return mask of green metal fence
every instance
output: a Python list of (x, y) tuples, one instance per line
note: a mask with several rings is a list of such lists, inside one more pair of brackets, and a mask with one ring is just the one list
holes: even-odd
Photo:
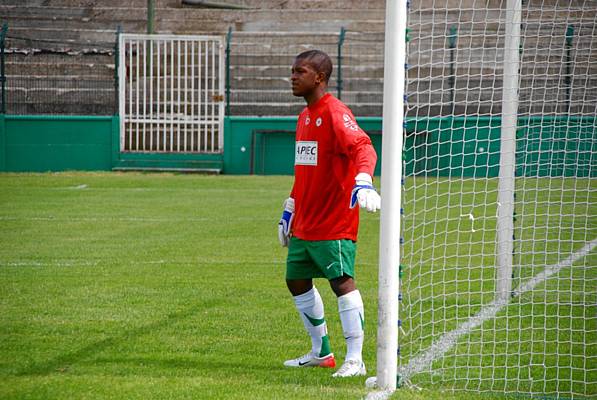
[(115, 59), (115, 46), (116, 34), (112, 42), (96, 42), (22, 37), (11, 34), (8, 25), (4, 23), (0, 36), (0, 77), (2, 88), (1, 112), (14, 115), (114, 115), (117, 110), (117, 85)]
[(0, 31), (0, 86), (1, 90), (0, 97), (0, 114), (6, 114), (6, 93), (5, 86), (6, 82), (5, 69), (5, 41), (6, 35), (8, 28), (8, 24), (4, 23)]
[(252, 115), (283, 116), (297, 115), (304, 106), (304, 99), (292, 97), (290, 87), (290, 70), (296, 55), (309, 49), (319, 49), (328, 53), (334, 62), (335, 69), (329, 84), (330, 91), (342, 98), (342, 68), (343, 58), (342, 51), (345, 31), (343, 27), (339, 32), (308, 33), (302, 32), (235, 32), (230, 29), (227, 34), (226, 55), (226, 115), (248, 116)]

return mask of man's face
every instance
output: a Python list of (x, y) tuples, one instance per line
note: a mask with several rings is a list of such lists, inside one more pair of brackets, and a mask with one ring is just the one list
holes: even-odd
[(314, 92), (317, 87), (321, 84), (323, 74), (317, 72), (311, 64), (306, 59), (296, 59), (292, 67), (291, 76), (292, 92), (294, 96), (301, 97), (308, 96)]

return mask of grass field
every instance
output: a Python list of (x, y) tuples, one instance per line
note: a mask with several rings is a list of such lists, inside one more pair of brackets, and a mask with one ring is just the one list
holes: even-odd
[[(597, 396), (597, 318), (594, 311), (597, 300), (597, 189), (595, 180), (583, 178), (520, 178), (516, 178), (512, 291), (521, 291), (493, 316), (483, 320), (474, 328), (470, 328), (442, 357), (435, 358), (428, 368), (411, 380), (422, 387), (450, 384), (456, 390), (490, 391), (580, 398)], [(446, 334), (466, 325), (475, 315), (490, 308), (496, 298), (497, 245), (496, 236), (498, 179), (461, 179), (409, 177), (405, 185), (403, 206), (406, 210), (403, 227), (405, 234), (402, 316), (404, 333), (400, 340), (403, 360), (415, 358)], [(554, 271), (548, 278), (541, 277), (545, 271)], [(527, 284), (536, 282), (531, 290)], [(571, 265), (564, 261), (572, 258)]]
[[(284, 283), (285, 250), (277, 243), (276, 224), (292, 182), (292, 177), (243, 177), (159, 174), (64, 173), (56, 174), (0, 174), (0, 399), (191, 399), (358, 399), (367, 394), (363, 378), (333, 380), (328, 369), (284, 369), (283, 360), (303, 354), (310, 345)], [(375, 375), (375, 341), (379, 215), (362, 215), (357, 262), (357, 281), (364, 298), (367, 318), (364, 356), (370, 375)], [(345, 351), (335, 298), (324, 281), (317, 282), (325, 304), (333, 351), (341, 362)], [(418, 390), (401, 388), (391, 399), (439, 399), (502, 398), (506, 396), (454, 393), (437, 384)]]

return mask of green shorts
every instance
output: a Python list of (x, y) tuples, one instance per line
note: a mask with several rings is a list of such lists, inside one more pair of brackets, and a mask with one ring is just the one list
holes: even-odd
[(286, 280), (321, 278), (326, 278), (330, 280), (346, 275), (355, 278), (354, 271), (356, 248), (356, 243), (347, 239), (323, 241), (307, 241), (292, 237), (289, 243), (287, 261)]

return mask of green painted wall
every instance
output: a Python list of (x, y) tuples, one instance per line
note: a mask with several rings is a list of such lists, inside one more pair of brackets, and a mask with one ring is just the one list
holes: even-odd
[[(488, 173), (496, 175), (499, 161), (499, 128), (500, 120), (496, 118), (435, 118), (431, 119), (408, 120), (404, 156), (407, 175), (425, 173), (429, 175), (445, 176), (449, 173), (464, 176), (484, 176)], [(240, 174), (251, 172), (258, 174), (292, 174), (294, 158), (294, 132), (297, 118), (245, 117), (228, 117), (226, 121), (225, 131), (227, 135), (225, 163), (225, 173)], [(357, 119), (358, 123), (370, 136), (378, 155), (378, 161), (375, 174), (379, 176), (381, 169), (382, 118), (370, 117)]]
[[(191, 154), (123, 153), (119, 151), (119, 122), (116, 116), (97, 117), (81, 116), (24, 116), (0, 115), (0, 171), (43, 171), (137, 169), (220, 169), (227, 174), (293, 174), (295, 117), (225, 117), (225, 152), (221, 154)], [(499, 171), (500, 119), (488, 117), (441, 117), (443, 118), (408, 119), (404, 153), (405, 174), (410, 175), (479, 177), (497, 176)], [(597, 158), (592, 155), (596, 153), (597, 117), (521, 117), (517, 134), (517, 176), (558, 176), (597, 177)], [(380, 159), (382, 118), (357, 118), (361, 127), (369, 134)], [(376, 175), (380, 174), (381, 163), (378, 159)]]
[(443, 118), (414, 119), (408, 120), (407, 131), (412, 132), (405, 142), (405, 165), (407, 175), (416, 174), (423, 174), (429, 176), (451, 176), (476, 177), (497, 176), (499, 172), (500, 128), (500, 118), (474, 117), (463, 118), (441, 117)]
[[(252, 151), (252, 131), (257, 130), (294, 130), (297, 119), (292, 117), (226, 117), (224, 123), (224, 174), (247, 174), (250, 172)], [(292, 144), (294, 139), (289, 135), (280, 134), (281, 138), (275, 141), (275, 147), (269, 149), (268, 153), (273, 160), (272, 162), (279, 162), (279, 174), (287, 173), (286, 156), (291, 160), (294, 154)], [(290, 150), (290, 155), (286, 154)]]
[(46, 171), (81, 170), (112, 170), (112, 133), (114, 129), (118, 129), (118, 124), (113, 121), (117, 117), (107, 116), (31, 116), (1, 115), (0, 120), (0, 166), (3, 171), (10, 171), (14, 172), (27, 171), (37, 172)]
[(521, 123), (528, 127), (517, 132), (518, 138), (517, 142), (516, 169), (517, 176), (584, 177), (597, 178), (597, 125), (597, 116), (587, 117), (544, 116), (540, 117), (521, 119)]
[[(294, 134), (297, 121), (297, 117), (226, 117), (225, 122), (225, 138), (224, 173), (231, 174), (247, 174), (252, 172), (256, 174), (293, 174), (294, 156)], [(381, 118), (369, 117), (371, 118), (357, 118), (358, 123), (365, 131), (369, 132), (373, 143), (379, 155), (381, 155)], [(378, 161), (377, 175), (381, 169)], [(257, 131), (269, 131), (266, 133)]]
[(218, 170), (222, 168), (223, 154), (167, 154), (145, 153), (120, 153), (119, 148), (119, 118), (115, 116), (54, 116), (42, 115), (30, 116), (0, 115), (0, 171), (15, 172), (33, 172), (79, 170), (148, 169), (191, 169), (198, 168)]
[[(407, 118), (404, 156), (405, 175), (480, 177), (497, 177), (499, 172), (500, 132), (501, 119), (497, 117), (468, 116), (464, 117)], [(535, 116), (520, 118), (517, 136), (517, 167), (516, 172), (518, 176), (597, 176), (597, 157), (591, 157), (596, 150), (597, 121), (596, 117)], [(225, 123), (226, 136), (225, 173), (234, 174), (293, 174), (294, 131), (297, 118), (247, 117), (227, 117)], [(382, 118), (357, 118), (360, 126), (369, 134), (381, 159), (381, 142)], [(375, 175), (380, 173), (381, 163), (379, 159)]]
[(223, 167), (222, 154), (202, 154), (180, 153), (120, 153), (117, 145), (113, 159), (113, 169), (118, 170), (142, 170), (175, 171), (186, 171), (201, 170), (205, 172), (214, 172), (221, 171)]

